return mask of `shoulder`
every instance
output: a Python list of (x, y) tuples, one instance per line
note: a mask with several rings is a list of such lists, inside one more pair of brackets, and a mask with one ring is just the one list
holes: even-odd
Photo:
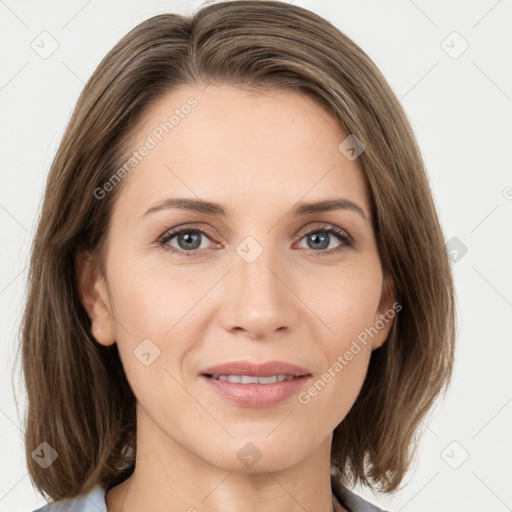
[(58, 501), (54, 503), (50, 503), (32, 512), (107, 512), (105, 498), (106, 490), (100, 486), (97, 486), (88, 493), (76, 497)]
[(339, 483), (335, 478), (331, 478), (331, 483), (333, 492), (340, 504), (350, 512), (387, 512), (365, 500)]

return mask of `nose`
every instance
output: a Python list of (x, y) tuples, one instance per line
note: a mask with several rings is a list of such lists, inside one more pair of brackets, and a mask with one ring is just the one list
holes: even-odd
[(234, 333), (242, 333), (248, 337), (258, 339), (273, 339), (281, 337), (297, 327), (301, 314), (300, 310), (302, 303), (293, 292), (294, 286), (292, 273), (286, 267), (286, 263), (278, 259), (269, 248), (265, 248), (261, 254), (253, 261), (241, 257), (238, 253), (233, 255), (233, 268), (222, 282), (223, 290), (222, 299), (221, 320), (224, 330)]

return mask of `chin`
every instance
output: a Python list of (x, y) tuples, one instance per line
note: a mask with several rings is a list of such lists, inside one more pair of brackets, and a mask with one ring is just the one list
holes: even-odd
[[(296, 449), (276, 438), (276, 442), (271, 443), (262, 436), (262, 442), (248, 440), (244, 441), (236, 440), (228, 447), (221, 447), (218, 456), (215, 454), (201, 458), (211, 464), (226, 471), (230, 471), (248, 474), (254, 474), (281, 471), (293, 466), (301, 460), (301, 455), (306, 456), (298, 449)], [(300, 443), (301, 448), (304, 448), (304, 444)]]

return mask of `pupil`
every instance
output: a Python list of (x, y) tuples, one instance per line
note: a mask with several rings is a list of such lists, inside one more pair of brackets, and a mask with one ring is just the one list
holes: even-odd
[(196, 249), (201, 245), (198, 242), (200, 238), (200, 233), (194, 232), (187, 232), (187, 233), (179, 235), (178, 241), (184, 243), (184, 248), (180, 243), (180, 247), (184, 249)]
[(320, 248), (324, 249), (328, 247), (329, 243), (327, 234), (324, 233), (319, 235), (318, 234), (314, 234), (310, 235), (311, 240), (313, 241), (313, 245), (312, 248)]

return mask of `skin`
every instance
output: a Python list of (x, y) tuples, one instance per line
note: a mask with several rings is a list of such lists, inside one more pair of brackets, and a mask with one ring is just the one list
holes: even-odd
[[(298, 216), (288, 213), (300, 201), (317, 201), (342, 197), (359, 205), (370, 220), (370, 195), (359, 160), (350, 161), (337, 148), (347, 135), (327, 110), (310, 98), (292, 91), (277, 90), (255, 93), (228, 85), (194, 86), (173, 91), (149, 110), (134, 129), (133, 150), (140, 147), (155, 127), (194, 95), (199, 104), (126, 176), (112, 213), (104, 277), (98, 273), (90, 256), (77, 263), (81, 299), (89, 314), (93, 336), (102, 345), (118, 344), (123, 366), (137, 400), (137, 465), (133, 476), (107, 493), (108, 512), (147, 510), (200, 510), (232, 512), (332, 511), (333, 507), (329, 473), (332, 432), (352, 407), (364, 381), (371, 352), (383, 343), (391, 326), (391, 321), (305, 406), (294, 396), (272, 407), (256, 408), (241, 407), (213, 393), (197, 374), (211, 365), (243, 359), (255, 362), (282, 360), (308, 369), (315, 381), (347, 350), (360, 332), (373, 325), (394, 302), (388, 281), (384, 280), (372, 224), (350, 208)], [(167, 232), (176, 227), (208, 228), (213, 235), (200, 235), (200, 247), (193, 256), (174, 254), (156, 242)], [(168, 197), (200, 198), (222, 204), (230, 214), (224, 217), (177, 209), (165, 209), (139, 218), (149, 207)], [(325, 224), (339, 227), (351, 236), (355, 245), (348, 247), (332, 233), (319, 249), (304, 232)], [(264, 251), (253, 263), (246, 262), (235, 250), (247, 236), (253, 237)], [(160, 355), (147, 367), (132, 352), (147, 337), (160, 349)], [(249, 468), (236, 455), (248, 441), (257, 447), (262, 458)], [(188, 247), (174, 237), (167, 245), (186, 253)]]

